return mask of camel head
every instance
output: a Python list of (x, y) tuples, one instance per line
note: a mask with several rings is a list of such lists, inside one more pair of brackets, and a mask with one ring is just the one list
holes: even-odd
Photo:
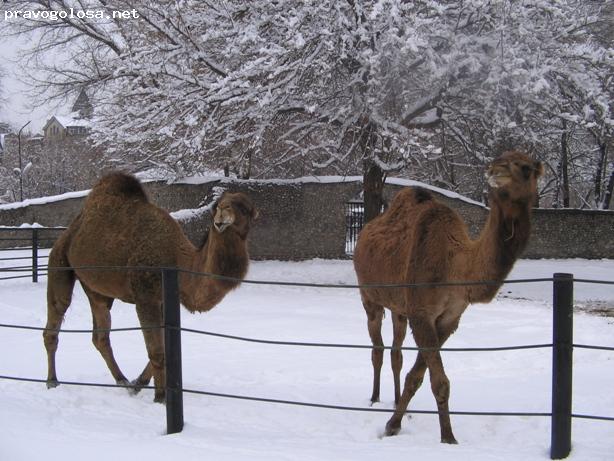
[(507, 151), (493, 161), (486, 172), (486, 176), (488, 183), (491, 187), (491, 191), (490, 196), (491, 200), (501, 205), (518, 205), (522, 207), (531, 206), (535, 203), (537, 195), (537, 180), (543, 173), (543, 166), (541, 162), (533, 160), (526, 155), (517, 151)]
[(241, 237), (245, 238), (249, 230), (251, 222), (259, 215), (251, 200), (248, 196), (242, 193), (233, 193), (225, 192), (214, 206), (212, 211), (213, 217), (213, 226), (216, 231), (221, 234), (230, 228), (235, 230)]

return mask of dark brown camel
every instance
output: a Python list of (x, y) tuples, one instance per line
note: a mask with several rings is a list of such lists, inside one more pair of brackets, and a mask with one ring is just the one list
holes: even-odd
[[(359, 237), (354, 255), (354, 264), (359, 284), (404, 284), (467, 281), (496, 281), (497, 284), (411, 288), (361, 288), (361, 297), (368, 319), (368, 329), (373, 344), (372, 359), (374, 373), (372, 402), (379, 400), (380, 374), (383, 357), (381, 329), (384, 306), (392, 311), (394, 337), (391, 357), (395, 379), (396, 409), (386, 426), (386, 435), (399, 433), (403, 416), (411, 399), (421, 384), (428, 367), (432, 391), (437, 403), (442, 443), (457, 443), (451, 428), (448, 403), (450, 386), (438, 349), (456, 329), (462, 314), (469, 304), (490, 302), (527, 243), (530, 232), (530, 213), (537, 194), (537, 178), (543, 174), (543, 165), (518, 152), (512, 151), (503, 154), (490, 165), (487, 174), (490, 191), (490, 213), (485, 227), (476, 241), (470, 238), (465, 224), (456, 212), (434, 199), (428, 191), (420, 188), (405, 188), (398, 193), (387, 211), (366, 225)], [(402, 364), (401, 348), (408, 319), (417, 347), (429, 349), (419, 351), (415, 363), (407, 375), (402, 393), (399, 398), (399, 376)]]
[[(143, 330), (149, 361), (142, 373), (132, 384), (135, 391), (148, 384), (153, 375), (155, 385), (155, 401), (163, 402), (165, 398), (165, 383), (163, 333), (158, 327), (162, 326), (161, 279), (160, 270), (88, 270), (84, 267), (176, 267), (187, 271), (211, 273), (241, 279), (246, 275), (249, 260), (246, 240), (251, 223), (257, 213), (250, 199), (242, 193), (224, 193), (214, 207), (213, 225), (202, 248), (198, 249), (185, 236), (177, 222), (166, 212), (149, 201), (141, 185), (134, 177), (121, 173), (113, 173), (103, 178), (90, 192), (80, 213), (55, 243), (49, 257), (49, 273), (47, 293), (47, 328), (43, 335), (48, 357), (47, 387), (58, 386), (55, 367), (55, 355), (58, 343), (58, 331), (71, 300), (75, 280), (79, 280), (89, 300), (92, 312), (94, 329), (109, 329), (111, 325), (110, 309), (115, 298), (134, 305)], [(219, 303), (227, 293), (239, 285), (238, 281), (217, 280), (181, 272), (179, 277), (180, 301), (191, 312), (206, 312)], [(114, 360), (108, 331), (93, 332), (92, 340), (118, 384), (130, 384)]]

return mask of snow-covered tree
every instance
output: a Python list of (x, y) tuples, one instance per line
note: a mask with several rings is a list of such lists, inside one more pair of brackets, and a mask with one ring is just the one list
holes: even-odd
[[(266, 0), (210, 2), (198, 0), (44, 0), (31, 2), (10, 2), (10, 8), (40, 13), (36, 21), (23, 17), (5, 22), (4, 26), (39, 33), (40, 45), (33, 50), (50, 73), (38, 83), (60, 95), (76, 88), (90, 87), (97, 113), (98, 141), (104, 143), (113, 159), (143, 168), (157, 166), (177, 175), (197, 173), (207, 166), (227, 166), (243, 176), (303, 174), (321, 171), (342, 173), (362, 171), (365, 177), (365, 197), (368, 217), (380, 211), (382, 186), (387, 173), (408, 166), (413, 173), (473, 195), (480, 195), (483, 165), (503, 147), (524, 147), (546, 158), (555, 144), (559, 150), (564, 124), (595, 131), (606, 144), (610, 143), (612, 119), (609, 98), (612, 55), (610, 45), (596, 39), (596, 25), (603, 21), (602, 2), (535, 0), (518, 3), (510, 0), (477, 1), (393, 0)], [(68, 60), (44, 59), (56, 47), (69, 48)], [(72, 11), (102, 12), (102, 18), (63, 14)], [(562, 162), (559, 154), (552, 157), (552, 166)]]
[(2, 67), (0, 67), (0, 107), (2, 107), (3, 101), (3, 79), (4, 75)]

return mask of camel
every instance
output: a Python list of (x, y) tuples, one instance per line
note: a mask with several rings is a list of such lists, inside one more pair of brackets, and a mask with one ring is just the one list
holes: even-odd
[[(43, 336), (48, 359), (47, 388), (58, 386), (55, 363), (55, 356), (58, 345), (58, 331), (70, 304), (75, 281), (79, 280), (90, 303), (93, 319), (93, 343), (105, 361), (116, 382), (129, 388), (135, 393), (148, 384), (153, 375), (156, 402), (165, 402), (165, 386), (163, 324), (161, 270), (125, 270), (120, 268), (136, 267), (147, 268), (175, 267), (182, 270), (179, 275), (180, 302), (192, 313), (209, 311), (221, 301), (227, 293), (237, 287), (246, 274), (249, 260), (246, 240), (251, 224), (258, 214), (251, 200), (243, 193), (224, 193), (213, 207), (213, 226), (200, 250), (189, 241), (176, 221), (164, 210), (151, 203), (138, 180), (132, 176), (116, 172), (103, 177), (90, 192), (80, 213), (54, 244), (49, 257), (49, 271), (47, 293), (47, 323)], [(140, 376), (130, 384), (117, 364), (112, 351), (108, 330), (111, 326), (111, 309), (114, 299), (134, 304), (143, 333), (149, 361)], [(211, 273), (233, 278), (230, 280), (199, 276), (195, 272)], [(108, 267), (114, 269), (90, 270), (86, 267)]]
[[(404, 188), (396, 195), (386, 212), (368, 223), (360, 233), (354, 254), (354, 267), (360, 284), (410, 284), (473, 281), (495, 281), (487, 284), (410, 287), (361, 287), (360, 295), (368, 320), (368, 329), (372, 342), (373, 385), (372, 402), (379, 401), (380, 374), (383, 358), (381, 327), (385, 306), (392, 312), (394, 338), (391, 354), (391, 359), (395, 383), (395, 411), (387, 423), (385, 435), (395, 435), (400, 431), (402, 418), (411, 399), (420, 386), (428, 367), (432, 392), (437, 403), (442, 443), (457, 443), (452, 431), (448, 405), (450, 386), (439, 351), (449, 336), (457, 329), (461, 316), (469, 304), (490, 302), (526, 245), (530, 234), (530, 213), (537, 196), (537, 179), (544, 173), (542, 164), (517, 151), (508, 151), (492, 162), (486, 173), (490, 187), (489, 196), (490, 210), (486, 224), (477, 239), (472, 240), (462, 219), (456, 212), (438, 201), (424, 188)], [(401, 348), (408, 321), (416, 344), (420, 348), (413, 366), (406, 376), (403, 391), (399, 394), (402, 359)]]

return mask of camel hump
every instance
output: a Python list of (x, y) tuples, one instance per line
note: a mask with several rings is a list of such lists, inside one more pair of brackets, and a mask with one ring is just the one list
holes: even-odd
[(415, 201), (415, 203), (419, 204), (433, 199), (431, 192), (424, 188), (420, 187), (416, 187), (412, 189), (413, 191), (413, 197)]
[(131, 199), (136, 199), (145, 202), (149, 201), (142, 184), (133, 176), (129, 174), (121, 172), (113, 172), (103, 177), (94, 187), (90, 195), (97, 195), (100, 193), (120, 196)]
[(408, 187), (401, 189), (394, 198), (391, 204), (390, 209), (401, 207), (404, 208), (408, 206), (412, 207), (418, 205), (428, 202), (434, 201), (434, 198), (430, 191), (421, 187)]

